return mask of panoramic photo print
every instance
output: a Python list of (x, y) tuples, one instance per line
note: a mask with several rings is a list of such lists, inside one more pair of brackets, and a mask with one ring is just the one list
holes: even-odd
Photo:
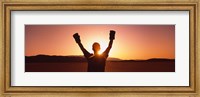
[(100, 24), (92, 25), (87, 24), (59, 25), (37, 25), (25, 25), (25, 72), (175, 72), (175, 25), (140, 25)]

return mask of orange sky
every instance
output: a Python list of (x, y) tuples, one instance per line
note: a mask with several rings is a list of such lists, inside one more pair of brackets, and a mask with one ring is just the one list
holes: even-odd
[(95, 42), (99, 42), (101, 46), (101, 52), (107, 48), (109, 41), (109, 30), (116, 30), (116, 37), (114, 41), (113, 46), (110, 52), (109, 56), (122, 59), (139, 59), (162, 58), (166, 58), (175, 59), (175, 25), (25, 25), (25, 56), (29, 56), (41, 54), (52, 55), (83, 55), (80, 49), (76, 43), (73, 38), (73, 33), (78, 33), (81, 37), (81, 41), (85, 48), (91, 53), (93, 53), (92, 48), (92, 44)]

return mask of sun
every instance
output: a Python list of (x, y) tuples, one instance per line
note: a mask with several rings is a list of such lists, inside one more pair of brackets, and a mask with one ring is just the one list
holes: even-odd
[(102, 54), (99, 50), (98, 53), (98, 55), (101, 55)]
[(87, 44), (88, 50), (89, 52), (93, 52), (92, 47), (93, 43), (96, 42), (100, 44), (100, 51), (97, 53), (100, 55), (105, 51), (108, 46), (109, 42), (110, 41), (106, 38), (105, 37), (105, 36), (98, 35), (100, 36), (98, 37), (94, 37), (88, 38), (90, 39), (84, 42), (89, 44)]
[[(100, 45), (100, 50), (98, 52), (99, 56), (100, 55), (105, 51), (108, 46), (109, 40), (108, 43), (104, 41), (95, 41), (98, 42)], [(88, 48), (91, 48), (87, 50), (90, 52), (93, 52), (92, 47), (91, 45), (93, 44), (89, 45), (88, 44)]]
[(97, 53), (100, 55), (105, 51), (108, 46), (108, 43), (104, 41), (100, 41), (99, 44), (100, 44), (100, 48), (101, 48), (99, 52)]

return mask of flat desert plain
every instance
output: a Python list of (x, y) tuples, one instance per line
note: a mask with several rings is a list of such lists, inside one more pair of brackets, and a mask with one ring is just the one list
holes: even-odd
[[(124, 61), (109, 61), (106, 63), (105, 72), (175, 72), (175, 60), (169, 60), (167, 61)], [(48, 63), (43, 62), (39, 63), (25, 63), (25, 72), (87, 72), (87, 62), (72, 62), (54, 63)]]

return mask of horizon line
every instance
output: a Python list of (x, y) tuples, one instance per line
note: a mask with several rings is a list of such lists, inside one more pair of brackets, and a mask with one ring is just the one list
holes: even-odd
[[(164, 59), (175, 60), (175, 58), (164, 58), (162, 57), (158, 58), (154, 57), (146, 59), (123, 59), (115, 57), (107, 57), (110, 58), (115, 58), (121, 60), (144, 60), (157, 59)], [(38, 54), (36, 55), (26, 56), (25, 54), (25, 57), (30, 57), (42, 55), (45, 56), (63, 56), (61, 57), (70, 56), (79, 56), (84, 57), (84, 55), (52, 55), (42, 54)]]

